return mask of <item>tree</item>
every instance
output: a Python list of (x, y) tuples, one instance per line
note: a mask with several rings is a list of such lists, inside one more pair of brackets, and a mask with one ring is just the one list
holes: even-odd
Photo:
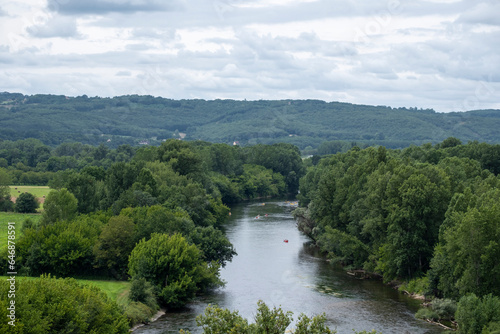
[(67, 183), (67, 189), (74, 195), (77, 200), (78, 213), (89, 213), (94, 211), (98, 208), (99, 202), (99, 197), (97, 193), (97, 182), (95, 178), (89, 174), (83, 172), (78, 174), (76, 173), (71, 175)]
[(11, 211), (14, 209), (14, 205), (11, 199), (9, 184), (11, 183), (11, 179), (9, 175), (5, 169), (4, 168), (0, 168), (0, 211)]
[[(199, 327), (202, 327), (204, 334), (232, 333), (245, 334), (255, 334), (259, 333), (274, 334), (282, 334), (286, 333), (301, 334), (335, 334), (337, 330), (332, 330), (325, 325), (326, 317), (324, 314), (315, 316), (310, 318), (304, 314), (300, 314), (295, 328), (291, 330), (287, 330), (287, 328), (293, 320), (293, 313), (290, 311), (284, 311), (280, 308), (275, 307), (271, 310), (263, 301), (259, 301), (257, 312), (255, 318), (255, 323), (249, 324), (247, 320), (238, 314), (237, 310), (232, 312), (227, 309), (222, 309), (216, 306), (210, 305), (205, 309), (204, 314), (199, 315), (196, 320)], [(362, 331), (357, 334), (368, 334), (368, 332)], [(181, 330), (181, 333), (187, 334), (191, 333)], [(371, 334), (377, 334), (374, 330)]]
[(158, 295), (160, 304), (173, 308), (178, 308), (194, 297), (196, 293), (222, 284), (218, 276), (218, 266), (214, 264), (209, 265), (203, 261), (200, 250), (195, 245), (191, 245), (179, 234), (170, 235), (154, 233), (148, 241), (143, 239), (136, 245), (129, 258), (129, 274), (134, 278), (144, 278), (154, 284), (159, 291)]
[(60, 190), (52, 190), (47, 196), (44, 205), (44, 211), (42, 217), (42, 224), (47, 224), (52, 223), (58, 221), (64, 221), (73, 219), (77, 213), (78, 204), (77, 200), (73, 194), (64, 188)]
[(475, 294), (469, 294), (460, 298), (455, 316), (455, 318), (458, 324), (458, 334), (479, 334), (484, 333), (483, 328), (497, 326), (496, 323), (500, 322), (500, 298), (491, 294), (487, 295), (482, 298), (477, 297)]
[(35, 213), (39, 207), (39, 203), (33, 194), (29, 193), (23, 193), (17, 198), (15, 206), (15, 211), (21, 213)]
[(223, 267), (225, 266), (226, 262), (231, 261), (233, 256), (238, 254), (234, 250), (233, 246), (221, 230), (216, 229), (212, 226), (207, 227), (198, 227), (188, 236), (192, 241), (202, 252), (204, 260), (208, 262), (214, 261), (218, 263)]
[(100, 235), (96, 243), (93, 248), (93, 253), (97, 263), (96, 267), (106, 268), (116, 279), (123, 279), (127, 272), (128, 257), (135, 245), (135, 226), (131, 218), (124, 216), (116, 216), (110, 218), (108, 224), (104, 226)]
[(462, 142), (457, 138), (453, 137), (449, 137), (443, 141), (440, 145), (441, 148), (455, 147), (456, 146), (462, 145)]
[(500, 287), (498, 279), (500, 275), (500, 265), (498, 261), (500, 257), (500, 226), (497, 221), (500, 214), (500, 189), (491, 189), (475, 199), (475, 206), (467, 208), (465, 213), (456, 213), (451, 218), (450, 226), (444, 231), (440, 255), (444, 260), (439, 268), (436, 260), (435, 269), (442, 273), (441, 279), (453, 285), (440, 288), (451, 292), (456, 291), (461, 295), (472, 293), (481, 296), (492, 293), (500, 296)]
[(203, 161), (198, 153), (191, 149), (190, 145), (188, 143), (174, 139), (169, 139), (161, 144), (157, 152), (157, 159), (162, 162), (166, 162), (170, 164), (173, 170), (181, 175), (186, 175), (195, 176), (203, 170)]
[(23, 234), (18, 240), (16, 245), (17, 261), (21, 264), (24, 271), (31, 275), (39, 275), (45, 273), (49, 273), (60, 276), (70, 276), (96, 273), (93, 266), (94, 257), (92, 251), (103, 224), (99, 221), (86, 216), (81, 216), (77, 220), (71, 221), (59, 221), (36, 228), (34, 227), (25, 229)]
[(422, 274), (428, 269), (434, 246), (438, 238), (439, 227), (443, 219), (449, 199), (448, 187), (446, 183), (441, 180), (441, 184), (434, 182), (432, 175), (425, 175), (423, 171), (414, 171), (399, 187), (398, 183), (395, 193), (396, 197), (389, 198), (393, 203), (388, 218), (387, 241), (380, 251), (380, 263), (378, 268), (389, 279), (399, 277), (411, 278)]

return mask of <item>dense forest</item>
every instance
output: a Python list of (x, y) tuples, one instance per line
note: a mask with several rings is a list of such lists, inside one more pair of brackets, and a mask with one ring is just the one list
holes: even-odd
[[(22, 193), (14, 205), (8, 185), (49, 185), (52, 190), (45, 199), (39, 221), (25, 220), (15, 242), (18, 274), (42, 278), (20, 282), (19, 289), (24, 292), (20, 302), (26, 313), (18, 313), (19, 324), (39, 324), (33, 334), (68, 330), (67, 325), (73, 321), (91, 324), (96, 332), (126, 332), (130, 325), (146, 321), (160, 307), (179, 308), (203, 292), (222, 285), (218, 272), (237, 253), (220, 228), (230, 213), (229, 205), (246, 199), (298, 195), (300, 206), (295, 212), (299, 229), (312, 238), (332, 262), (342, 264), (345, 269), (381, 277), (386, 283), (397, 284), (404, 293), (424, 295), (431, 301), (416, 316), (458, 328), (459, 333), (498, 333), (500, 326), (500, 145), (472, 141), (465, 144), (452, 136), (439, 143), (397, 149), (375, 146), (362, 149), (352, 143), (328, 142), (319, 147), (325, 155), (302, 159), (298, 147), (286, 143), (246, 146), (170, 139), (157, 146), (136, 147), (125, 144), (113, 148), (76, 143), (65, 143), (52, 147), (37, 139), (0, 142), (0, 211), (32, 212), (36, 210), (33, 197)], [(279, 328), (292, 319), (280, 309), (271, 310), (264, 304), (258, 304), (262, 320), (250, 325), (235, 313), (217, 308), (207, 309), (199, 321), (207, 333), (234, 326), (252, 334), (270, 324)], [(71, 277), (90, 277), (131, 280), (128, 305), (120, 308), (97, 290), (78, 285)], [(298, 317), (304, 332), (328, 332), (323, 316), (312, 318)], [(0, 316), (7, 316), (8, 281), (0, 284)], [(0, 253), (0, 268), (7, 273), (9, 264), (9, 249), (5, 246)], [(90, 303), (94, 303), (99, 316), (87, 320)], [(82, 305), (76, 312), (70, 305), (80, 300)], [(38, 307), (43, 310), (34, 317), (30, 312)], [(113, 324), (102, 313), (114, 314)]]
[(175, 100), (159, 97), (132, 95), (107, 98), (81, 96), (71, 97), (52, 95), (28, 95), (0, 92), (0, 139), (13, 140), (35, 138), (50, 146), (56, 146), (65, 142), (79, 142), (96, 146), (102, 143), (114, 148), (123, 144), (136, 145), (145, 144), (158, 145), (165, 139), (180, 138), (230, 144), (236, 142), (243, 146), (256, 144), (289, 143), (312, 153), (325, 141), (356, 142), (357, 146), (380, 145), (390, 148), (404, 148), (411, 144), (438, 143), (451, 136), (455, 137), (465, 142), (475, 140), (491, 143), (500, 143), (500, 110), (483, 110), (449, 113), (438, 113), (431, 109), (425, 110), (414, 108), (394, 108), (383, 106), (372, 106), (314, 100), (250, 101), (220, 100)]
[(356, 272), (379, 274), (387, 282), (403, 282), (399, 290), (434, 298), (429, 308), (420, 310), (417, 316), (431, 320), (458, 322), (459, 333), (498, 333), (500, 326), (500, 146), (474, 142), (463, 145), (457, 138), (449, 138), (437, 145), (412, 146), (402, 150), (389, 150), (384, 147), (372, 147), (362, 150), (356, 147), (347, 152), (310, 160), (307, 174), (300, 182), (300, 208), (293, 213), (299, 220), (299, 228), (315, 240), (317, 244), (331, 259)]
[[(32, 194), (22, 193), (13, 204), (8, 185), (26, 183), (49, 184), (52, 190), (44, 200), (41, 216), (38, 221), (26, 220), (17, 232), (14, 259), (11, 246), (3, 248), (0, 253), (0, 266), (5, 274), (14, 262), (19, 276), (40, 276), (46, 287), (40, 288), (40, 281), (22, 280), (18, 288), (24, 295), (18, 301), (18, 328), (26, 328), (32, 324), (40, 325), (18, 333), (43, 333), (66, 332), (77, 322), (91, 322), (87, 329), (96, 333), (122, 333), (128, 331), (128, 326), (148, 319), (160, 307), (178, 309), (199, 294), (223, 284), (219, 277), (219, 270), (237, 253), (220, 228), (230, 213), (228, 204), (254, 198), (284, 196), (298, 192), (299, 180), (305, 171), (298, 149), (291, 144), (258, 145), (245, 148), (197, 141), (189, 142), (171, 139), (156, 147), (151, 146), (138, 148), (123, 145), (115, 149), (77, 144), (63, 144), (53, 149), (34, 139), (1, 143), (0, 192), (0, 211), (35, 212), (38, 205), (28, 205), (36, 200)], [(55, 279), (47, 274), (62, 278), (79, 277), (95, 277), (131, 280), (130, 298), (122, 316), (118, 308), (96, 291), (81, 287), (72, 280)], [(111, 325), (105, 316), (88, 320), (88, 309), (92, 306), (86, 302), (76, 311), (71, 305), (79, 301), (99, 301), (94, 312), (119, 312), (120, 316)], [(5, 318), (8, 314), (7, 292), (10, 284), (5, 280), (0, 286), (0, 315)], [(40, 312), (33, 312), (39, 303), (45, 303)], [(61, 294), (65, 290), (74, 289), (73, 293)], [(33, 289), (40, 289), (39, 294), (33, 293)]]

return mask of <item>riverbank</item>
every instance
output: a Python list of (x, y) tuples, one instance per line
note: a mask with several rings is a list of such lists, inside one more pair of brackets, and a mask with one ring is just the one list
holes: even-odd
[[(148, 324), (156, 321), (167, 312), (166, 311), (165, 309), (160, 309), (148, 322)], [(133, 332), (142, 327), (146, 325), (145, 323), (139, 323), (141, 324), (137, 324), (130, 329), (130, 332)]]

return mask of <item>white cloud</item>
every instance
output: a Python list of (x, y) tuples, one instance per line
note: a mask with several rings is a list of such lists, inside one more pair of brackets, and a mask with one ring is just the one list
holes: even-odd
[(47, 8), (34, 0), (23, 0), (19, 2), (8, 2), (2, 7), (10, 16), (0, 16), (0, 27), (4, 33), (0, 38), (0, 63), (8, 65), (0, 69), (0, 91), (17, 91), (28, 94), (47, 93), (72, 95), (107, 96), (138, 93), (179, 99), (184, 98), (282, 99), (287, 98), (338, 100), (355, 103), (433, 108), (439, 111), (464, 110), (466, 105), (481, 108), (500, 108), (495, 98), (500, 90), (500, 55), (498, 13), (500, 9), (497, 0), (475, 2), (446, 0), (422, 1), (387, 0), (383, 2), (332, 0), (190, 0), (161, 1), (157, 0), (106, 0), (102, 1), (50, 0)]
[(75, 20), (72, 18), (57, 16), (48, 18), (45, 22), (39, 24), (35, 24), (31, 26), (27, 27), (27, 32), (33, 37), (38, 38), (42, 38), (63, 37), (61, 38), (77, 37), (79, 36)]

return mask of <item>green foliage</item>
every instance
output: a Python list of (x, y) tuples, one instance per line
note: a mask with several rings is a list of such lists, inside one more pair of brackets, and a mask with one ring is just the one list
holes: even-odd
[(306, 314), (301, 314), (298, 319), (296, 326), (293, 332), (295, 334), (333, 334), (337, 332), (329, 328), (325, 325), (326, 317), (324, 314), (320, 315), (310, 318), (305, 315)]
[(100, 232), (103, 223), (90, 217), (83, 216), (71, 222), (65, 221), (58, 221), (52, 224), (29, 228), (25, 230), (21, 238), (19, 238), (16, 246), (17, 254), (17, 260), (25, 272), (32, 275), (38, 275), (44, 273), (50, 273), (60, 276), (72, 276), (93, 273), (93, 263), (94, 259), (92, 251)]
[(155, 309), (151, 308), (147, 305), (141, 302), (129, 302), (125, 307), (124, 313), (128, 320), (130, 326), (134, 326), (134, 325), (143, 323), (148, 324), (150, 320), (155, 314)]
[(434, 299), (428, 306), (419, 309), (415, 316), (416, 318), (425, 320), (428, 319), (434, 321), (438, 321), (445, 320), (450, 321), (454, 318), (457, 308), (457, 303), (450, 299)]
[(355, 237), (344, 232), (334, 229), (329, 226), (325, 226), (325, 232), (319, 237), (317, 242), (321, 250), (328, 253), (330, 258), (336, 262), (340, 262), (344, 265), (351, 265), (355, 267), (361, 267), (368, 257), (368, 247)]
[(290, 311), (285, 312), (280, 308), (275, 308), (275, 307), (271, 310), (264, 302), (260, 301), (258, 303), (257, 313), (255, 317), (255, 321), (256, 333), (260, 333), (279, 334), (284, 333), (286, 329), (291, 322), (293, 313)]
[(250, 327), (247, 320), (240, 316), (236, 310), (232, 312), (227, 309), (223, 309), (210, 305), (205, 309), (204, 314), (199, 315), (196, 320), (198, 326), (203, 328), (203, 333), (206, 334), (231, 333), (242, 333), (240, 334), (250, 333)]
[[(20, 156), (0, 155), (9, 162), (17, 159), (27, 166), (36, 166), (47, 162), (48, 156), (40, 142), (54, 146), (64, 142), (75, 141), (96, 146), (102, 144), (116, 148), (124, 144), (135, 145), (146, 139), (152, 145), (159, 145), (163, 139), (177, 138), (180, 132), (185, 133), (188, 140), (202, 140), (221, 143), (232, 143), (237, 140), (241, 145), (255, 144), (290, 143), (304, 148), (308, 146), (317, 147), (324, 141), (342, 141), (347, 146), (356, 141), (361, 148), (363, 144), (382, 145), (393, 148), (405, 147), (409, 145), (446, 140), (443, 146), (452, 149), (456, 143), (447, 138), (451, 136), (458, 138), (465, 143), (478, 138), (488, 142), (498, 142), (498, 110), (485, 110), (455, 113), (437, 113), (432, 110), (421, 110), (361, 105), (313, 100), (240, 101), (230, 100), (173, 100), (159, 97), (131, 95), (110, 98), (88, 97), (67, 97), (39, 94), (34, 96), (2, 97), (16, 95), (7, 92), (0, 97), (0, 115), (2, 119), (0, 130), (0, 140), (14, 140), (32, 137), (40, 140), (26, 140), (23, 149), (27, 153)], [(77, 156), (86, 145), (68, 143), (66, 148), (60, 150), (60, 154)], [(94, 155), (99, 158), (110, 153), (103, 150)], [(116, 155), (127, 157), (129, 153), (125, 150)], [(5, 146), (9, 152), (12, 146)]]
[(208, 227), (196, 227), (194, 231), (189, 235), (189, 239), (199, 248), (202, 253), (204, 261), (209, 262), (217, 262), (223, 268), (226, 264), (226, 263), (231, 261), (233, 256), (237, 255), (232, 245), (222, 231), (214, 228), (212, 225)]
[(457, 304), (454, 300), (448, 299), (434, 299), (430, 304), (433, 311), (435, 311), (440, 319), (445, 319), (449, 320), (453, 319), (457, 309)]
[(500, 296), (500, 287), (498, 281), (500, 270), (498, 259), (500, 255), (500, 226), (497, 221), (500, 214), (500, 189), (479, 190), (479, 194), (469, 194), (468, 206), (461, 205), (458, 197), (449, 213), (442, 235), (440, 244), (436, 248), (430, 275), (432, 287), (439, 292), (448, 297), (455, 297), (471, 293), (481, 296), (491, 293)]
[(487, 327), (493, 328), (497, 327), (497, 323), (500, 322), (500, 298), (491, 294), (487, 295), (482, 298), (477, 297), (475, 294), (470, 294), (462, 297), (459, 301), (455, 317), (458, 324), (458, 334), (477, 334), (484, 333), (482, 329), (488, 330)]
[[(16, 284), (15, 311), (15, 327), (9, 325), (6, 320), (0, 323), (0, 332), (5, 333), (33, 334), (56, 333), (128, 333), (128, 323), (120, 308), (101, 291), (95, 287), (78, 284), (75, 279), (56, 279), (49, 276), (43, 276), (38, 279), (17, 279)], [(8, 314), (9, 299), (7, 299), (10, 282), (6, 280), (0, 280), (0, 316), (4, 319), (8, 319)]]
[(500, 321), (496, 322), (491, 322), (484, 328), (483, 329), (482, 334), (500, 334)]
[[(209, 305), (202, 314), (197, 317), (197, 325), (203, 329), (203, 333), (207, 334), (226, 333), (251, 334), (263, 333), (276, 334), (281, 334), (285, 333), (287, 328), (293, 320), (293, 313), (289, 311), (285, 312), (280, 308), (275, 307), (271, 310), (264, 302), (259, 301), (257, 311), (255, 318), (255, 323), (249, 324), (247, 320), (240, 316), (236, 310), (232, 312), (227, 309), (222, 309), (216, 306)], [(312, 334), (316, 333), (320, 334), (333, 333), (337, 333), (325, 326), (326, 317), (322, 315), (310, 318), (303, 314), (300, 314), (297, 327), (292, 333), (299, 334)], [(181, 330), (181, 333), (190, 333), (186, 332)]]
[(153, 310), (157, 310), (158, 306), (156, 301), (155, 288), (153, 285), (144, 278), (132, 278), (131, 285), (129, 295), (129, 299), (135, 302), (139, 302), (146, 305)]
[(159, 300), (162, 305), (174, 308), (180, 307), (194, 297), (196, 293), (221, 284), (218, 275), (218, 266), (213, 264), (209, 265), (203, 261), (200, 250), (193, 245), (189, 245), (185, 238), (178, 234), (170, 235), (154, 233), (148, 241), (143, 239), (136, 245), (129, 258), (129, 274), (134, 278), (144, 278), (152, 283), (157, 287)]
[(42, 217), (42, 224), (48, 224), (53, 223), (57, 221), (64, 221), (73, 219), (76, 216), (78, 207), (77, 200), (73, 194), (64, 188), (60, 190), (52, 190), (47, 196), (44, 205), (44, 209)]
[(11, 183), (11, 179), (6, 169), (0, 167), (0, 211), (13, 211), (14, 207), (14, 205), (11, 199), (9, 184)]
[(122, 279), (126, 276), (128, 261), (128, 257), (135, 245), (135, 226), (131, 218), (123, 216), (116, 216), (110, 218), (107, 225), (103, 227), (97, 241), (93, 247), (93, 253), (95, 257), (96, 266), (105, 268), (117, 279)]
[(412, 279), (407, 282), (405, 282), (397, 289), (400, 291), (405, 291), (411, 294), (415, 294), (424, 295), (429, 291), (429, 280), (427, 276), (423, 276), (425, 277), (416, 278)]
[(416, 318), (419, 319), (425, 320), (428, 319), (434, 321), (440, 320), (439, 319), (439, 315), (433, 310), (429, 308), (420, 308), (415, 315)]
[(15, 205), (15, 211), (19, 213), (35, 213), (39, 207), (39, 204), (37, 200), (33, 194), (24, 192), (17, 199)]
[(144, 238), (148, 240), (153, 233), (157, 233), (172, 234), (179, 233), (185, 236), (191, 234), (195, 227), (193, 222), (187, 212), (179, 209), (173, 210), (157, 205), (147, 207), (128, 208), (123, 209), (118, 217), (123, 216), (131, 218), (135, 225), (135, 237), (134, 241), (137, 242)]
[[(498, 210), (500, 179), (484, 168), (495, 171), (496, 166), (491, 157), (496, 156), (497, 146), (474, 143), (463, 145), (451, 139), (441, 145), (433, 146), (429, 144), (410, 147), (401, 151), (389, 150), (382, 147), (361, 149), (355, 147), (349, 151), (325, 157), (310, 166), (306, 175), (301, 179), (299, 197), (301, 208), (295, 211), (300, 229), (315, 240), (330, 257), (347, 265), (377, 272), (383, 275), (384, 280), (400, 279), (409, 280), (423, 277), (427, 274), (428, 283), (410, 288), (416, 292), (450, 298), (457, 298), (466, 293), (473, 292), (481, 296), (490, 292), (498, 294), (499, 265), (493, 260), (499, 257)], [(482, 154), (474, 153), (477, 148)]]
[(275, 173), (271, 170), (259, 165), (244, 164), (243, 167), (243, 174), (238, 178), (237, 182), (240, 186), (240, 197), (243, 198), (249, 199), (261, 197), (273, 197), (285, 194), (285, 184), (283, 176), (279, 173)]
[[(197, 325), (202, 328), (204, 334), (232, 333), (245, 334), (255, 334), (259, 333), (280, 334), (288, 333), (301, 334), (333, 334), (338, 332), (327, 327), (325, 323), (327, 318), (324, 314), (315, 316), (310, 318), (304, 314), (299, 315), (295, 328), (288, 330), (287, 329), (293, 319), (293, 313), (289, 311), (284, 311), (280, 308), (275, 307), (271, 310), (264, 302), (259, 301), (254, 323), (249, 324), (247, 320), (238, 314), (238, 310), (232, 311), (226, 309), (222, 309), (216, 306), (210, 305), (205, 309), (204, 313), (197, 317)], [(357, 334), (378, 334), (375, 330), (370, 332), (364, 331), (358, 332), (352, 331)], [(181, 329), (180, 333), (188, 334), (190, 333)]]

